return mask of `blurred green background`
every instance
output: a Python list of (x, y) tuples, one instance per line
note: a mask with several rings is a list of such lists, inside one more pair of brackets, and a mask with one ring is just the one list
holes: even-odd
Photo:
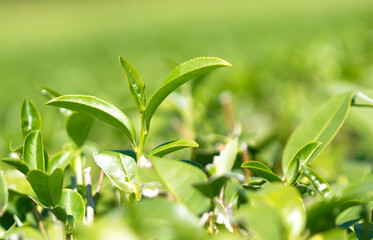
[[(146, 88), (148, 96), (152, 94), (171, 70), (170, 66), (198, 56), (218, 56), (232, 63), (233, 67), (215, 71), (193, 88), (193, 126), (185, 131), (194, 131), (197, 138), (203, 138), (211, 132), (228, 135), (228, 131), (219, 99), (222, 92), (231, 91), (236, 120), (242, 124), (242, 138), (259, 151), (256, 157), (270, 165), (274, 166), (290, 133), (298, 123), (325, 101), (337, 93), (349, 90), (369, 90), (373, 82), (373, 2), (369, 0), (339, 1), (266, 1), (220, 0), (158, 1), (152, 0), (130, 1), (109, 0), (105, 1), (84, 1), (0, 1), (0, 154), (4, 157), (9, 154), (9, 141), (14, 141), (15, 145), (21, 145), (20, 110), (23, 99), (28, 96), (35, 102), (42, 114), (44, 141), (50, 154), (59, 151), (67, 138), (64, 128), (64, 121), (55, 109), (44, 105), (46, 99), (40, 94), (39, 83), (65, 94), (72, 93), (90, 94), (104, 99), (119, 107), (138, 125), (138, 118), (117, 56), (126, 57), (138, 70), (147, 84)], [(346, 125), (331, 146), (315, 164), (319, 166), (320, 174), (329, 179), (337, 179), (339, 171), (345, 172), (344, 177), (357, 178), (360, 174), (350, 174), (354, 169), (358, 173), (365, 169), (369, 172), (373, 155), (373, 115), (369, 109), (353, 109)], [(178, 127), (180, 116), (174, 103), (179, 101), (173, 96), (171, 101), (165, 102), (156, 114), (146, 150), (166, 141), (179, 137)], [(114, 129), (97, 120), (89, 137), (99, 149), (122, 149), (129, 146), (129, 142)]]

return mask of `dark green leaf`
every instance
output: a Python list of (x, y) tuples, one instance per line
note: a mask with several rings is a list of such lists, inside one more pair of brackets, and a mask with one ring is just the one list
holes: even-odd
[(144, 88), (145, 86), (139, 74), (135, 68), (128, 61), (122, 57), (120, 57), (120, 61), (125, 73), (129, 88), (132, 95), (133, 99), (139, 110), (141, 112), (145, 111), (145, 106), (146, 104)]
[(264, 164), (260, 162), (256, 161), (249, 161), (242, 164), (241, 167), (244, 168), (248, 169), (253, 172), (258, 176), (263, 178), (269, 181), (270, 182), (282, 182), (282, 180), (280, 177), (273, 173), (271, 169)]
[(117, 152), (109, 151), (103, 151), (95, 154), (94, 156), (96, 164), (101, 168), (112, 182), (117, 187), (121, 190), (128, 193), (134, 193), (137, 197), (140, 193), (137, 186), (136, 165), (135, 161), (132, 157)]
[(1, 218), (7, 207), (8, 201), (8, 191), (7, 184), (5, 180), (5, 178), (2, 171), (0, 171), (0, 218)]
[(227, 176), (221, 175), (223, 176), (213, 177), (209, 178), (207, 182), (194, 183), (193, 186), (200, 191), (203, 195), (207, 197), (212, 198), (220, 194), (221, 189), (230, 178)]
[(73, 113), (68, 119), (66, 124), (66, 128), (67, 132), (70, 137), (78, 147), (81, 147), (84, 143), (87, 138), (88, 135), (92, 125), (94, 121), (94, 119), (88, 115), (83, 113)]
[(356, 235), (359, 240), (369, 240), (373, 238), (373, 224), (369, 223), (359, 223), (354, 225), (354, 230)]
[(1, 161), (9, 165), (26, 175), (29, 171), (29, 169), (25, 162), (23, 160), (19, 159), (5, 158), (6, 159), (1, 159)]
[(46, 104), (76, 111), (82, 113), (84, 113), (101, 120), (117, 128), (122, 132), (129, 138), (132, 143), (135, 143), (136, 133), (135, 135), (135, 130), (131, 122), (126, 115), (123, 114), (119, 109), (107, 102), (101, 99), (92, 96), (78, 95), (65, 95), (56, 98), (46, 103)]
[(314, 114), (304, 121), (295, 129), (286, 145), (282, 159), (282, 167), (285, 174), (291, 160), (298, 150), (302, 148), (306, 144), (312, 141), (322, 142), (323, 144), (316, 151), (308, 161), (310, 164), (314, 158), (318, 156), (321, 152), (335, 136), (344, 122), (350, 110), (352, 98), (354, 94), (353, 92), (350, 92), (338, 95), (328, 101)]
[(287, 184), (293, 184), (298, 178), (300, 174), (301, 167), (306, 164), (307, 164), (309, 160), (316, 151), (321, 145), (321, 143), (319, 142), (311, 142), (302, 147), (294, 156), (290, 162), (285, 173), (285, 179)]
[(330, 199), (332, 197), (332, 193), (329, 185), (318, 173), (311, 168), (307, 166), (302, 166), (303, 173), (306, 177), (310, 179), (311, 182), (314, 186), (317, 192), (321, 195), (324, 200)]
[[(65, 209), (60, 206), (57, 206), (53, 208), (46, 208), (55, 215), (57, 219), (65, 223), (67, 219), (67, 214), (65, 210)], [(34, 198), (33, 200), (35, 200)]]
[(79, 193), (70, 189), (64, 189), (61, 196), (60, 205), (66, 212), (68, 216), (73, 216), (75, 225), (81, 225), (83, 222), (85, 212), (85, 208), (83, 199)]
[(29, 132), (36, 130), (41, 130), (41, 118), (38, 110), (35, 105), (31, 100), (26, 98), (23, 103), (22, 108), (21, 114), (22, 130), (24, 138)]
[(59, 168), (54, 170), (52, 174), (48, 174), (43, 172), (39, 170), (32, 170), (27, 174), (27, 178), (31, 185), (34, 191), (42, 203), (49, 207), (55, 207), (59, 202), (61, 197), (63, 182), (63, 171)]
[(41, 132), (37, 130), (30, 132), (26, 137), (25, 136), (23, 157), (26, 164), (30, 170), (38, 169), (44, 171), (45, 169), (45, 162), (43, 149), (43, 145), (41, 133)]
[(173, 194), (176, 200), (184, 204), (188, 207), (191, 212), (198, 214), (208, 209), (210, 203), (209, 199), (201, 194), (198, 190), (193, 187), (193, 184), (199, 182), (207, 181), (207, 177), (203, 171), (198, 168), (184, 162), (166, 159), (153, 156), (148, 156), (148, 158), (162, 179), (166, 186), (163, 186), (172, 194)]
[(150, 155), (158, 156), (159, 157), (163, 157), (163, 156), (175, 151), (177, 151), (184, 148), (191, 147), (198, 147), (199, 145), (195, 141), (186, 139), (181, 139), (179, 140), (171, 141), (158, 146), (152, 150), (149, 154)]
[(51, 173), (57, 168), (61, 168), (63, 171), (69, 163), (69, 162), (72, 157), (72, 153), (68, 151), (64, 151), (59, 153), (58, 153), (51, 157), (48, 164), (47, 171), (45, 172)]
[(149, 124), (152, 117), (154, 113), (158, 107), (168, 95), (172, 92), (177, 88), (189, 80), (202, 74), (212, 70), (216, 68), (222, 67), (231, 66), (231, 64), (221, 59), (213, 57), (203, 57), (199, 58), (196, 58), (183, 63), (174, 69), (165, 80), (162, 85), (158, 90), (152, 97), (147, 105), (145, 117), (146, 117), (146, 125), (149, 129)]

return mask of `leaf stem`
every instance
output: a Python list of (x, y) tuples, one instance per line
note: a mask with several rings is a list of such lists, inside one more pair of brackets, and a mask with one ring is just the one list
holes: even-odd
[(45, 239), (49, 239), (47, 233), (45, 229), (42, 221), (42, 217), (40, 213), (37, 208), (37, 206), (34, 202), (32, 205), (32, 213), (34, 216), (37, 222), (39, 228), (41, 232)]
[(141, 111), (140, 118), (141, 116), (141, 135), (139, 145), (136, 151), (138, 163), (139, 163), (139, 160), (142, 155), (144, 145), (146, 138), (148, 134), (148, 130), (146, 126), (145, 117), (145, 111)]
[(84, 172), (84, 180), (86, 188), (87, 207), (86, 212), (86, 224), (89, 226), (93, 224), (94, 218), (94, 201), (92, 196), (92, 192), (91, 173), (91, 167), (87, 167), (89, 168), (84, 169), (83, 174)]

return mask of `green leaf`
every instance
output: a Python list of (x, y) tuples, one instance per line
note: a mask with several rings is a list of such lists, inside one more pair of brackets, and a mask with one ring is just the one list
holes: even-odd
[(71, 158), (72, 158), (72, 153), (68, 151), (64, 151), (59, 153), (58, 153), (51, 157), (48, 164), (47, 171), (45, 172), (51, 173), (57, 168), (61, 168), (63, 171), (69, 163)]
[(34, 103), (30, 99), (26, 98), (23, 103), (22, 107), (21, 116), (22, 130), (24, 138), (29, 132), (36, 130), (41, 130), (41, 118), (39, 112)]
[(149, 124), (152, 117), (154, 113), (159, 106), (167, 96), (180, 86), (189, 80), (202, 74), (212, 70), (216, 68), (222, 67), (231, 66), (231, 64), (219, 58), (213, 57), (199, 57), (201, 58), (196, 58), (183, 63), (176, 67), (168, 76), (165, 80), (162, 85), (152, 97), (149, 102), (147, 106), (145, 115), (147, 128), (149, 129)]
[(131, 122), (126, 115), (123, 114), (119, 109), (107, 102), (101, 99), (92, 96), (80, 95), (64, 95), (51, 100), (48, 102), (46, 104), (62, 108), (64, 108), (87, 114), (91, 116), (101, 120), (117, 128), (122, 132), (129, 138), (132, 143), (135, 143), (136, 133), (135, 135), (135, 130)]
[(334, 137), (344, 122), (350, 110), (352, 98), (355, 94), (352, 92), (348, 92), (336, 96), (328, 101), (314, 114), (313, 114), (299, 125), (292, 134), (286, 145), (282, 158), (282, 167), (285, 174), (291, 160), (298, 150), (302, 148), (307, 143), (315, 141), (324, 143), (316, 151), (308, 161), (310, 164), (314, 158), (316, 158)]
[(50, 100), (57, 97), (61, 96), (61, 94), (54, 90), (46, 86), (42, 85), (40, 85), (41, 93), (44, 96), (49, 100)]
[(68, 216), (73, 216), (75, 225), (79, 225), (83, 223), (84, 216), (85, 212), (85, 208), (83, 199), (79, 193), (70, 189), (64, 189), (62, 192), (60, 203), (59, 203), (61, 207), (65, 210)]
[(139, 74), (132, 64), (130, 64), (127, 60), (122, 57), (120, 57), (120, 61), (125, 73), (129, 88), (132, 95), (133, 99), (139, 110), (141, 112), (145, 111), (145, 107), (146, 103), (144, 88), (145, 86)]
[(270, 182), (282, 182), (282, 179), (278, 176), (272, 172), (272, 171), (269, 167), (262, 163), (257, 161), (249, 161), (242, 164), (241, 167), (244, 168), (248, 169), (260, 177), (261, 177), (269, 181)]
[(133, 193), (137, 196), (139, 195), (139, 191), (137, 187), (136, 164), (135, 160), (131, 157), (127, 155), (118, 152), (108, 151), (101, 151), (101, 152), (94, 154), (94, 158), (97, 165), (101, 168), (116, 187), (125, 192), (129, 193)]
[(149, 154), (150, 155), (161, 157), (175, 151), (189, 147), (198, 147), (199, 145), (195, 141), (186, 139), (181, 139), (179, 140), (171, 141), (158, 146), (152, 150)]
[(345, 240), (349, 239), (347, 237), (346, 231), (343, 229), (337, 228), (328, 231), (317, 234), (311, 237), (309, 240)]
[(26, 176), (29, 171), (29, 169), (25, 162), (23, 160), (19, 159), (5, 158), (6, 159), (1, 159), (1, 161), (11, 166), (21, 172)]
[(373, 196), (373, 175), (369, 175), (366, 177), (360, 182), (348, 185), (342, 192), (341, 194), (341, 198), (349, 200), (350, 199), (361, 199), (359, 200), (371, 199)]
[(38, 169), (44, 171), (45, 169), (45, 164), (43, 146), (41, 132), (37, 130), (30, 132), (26, 137), (25, 136), (23, 157), (26, 164), (30, 170)]
[(207, 182), (202, 182), (193, 184), (194, 187), (200, 191), (203, 195), (212, 199), (213, 198), (216, 196), (218, 196), (221, 190), (221, 189), (230, 178), (230, 177), (223, 175), (222, 176), (214, 177), (210, 177)]
[(354, 225), (354, 230), (356, 235), (359, 240), (368, 240), (373, 238), (373, 224), (369, 223), (359, 223)]
[(0, 171), (0, 219), (1, 217), (5, 211), (7, 207), (8, 201), (8, 191), (7, 184), (5, 180), (5, 178), (2, 171)]
[(82, 113), (73, 113), (68, 119), (66, 124), (66, 128), (67, 132), (70, 137), (79, 148), (83, 145), (88, 136), (89, 132), (94, 121), (94, 119), (90, 116), (86, 114)]
[(184, 162), (173, 160), (166, 159), (153, 156), (149, 156), (147, 157), (153, 165), (155, 169), (166, 185), (165, 188), (172, 194), (173, 194), (176, 200), (186, 205), (191, 212), (198, 214), (203, 212), (208, 209), (210, 203), (209, 199), (201, 194), (198, 190), (193, 187), (193, 184), (199, 182), (207, 181), (207, 176), (203, 171), (196, 167)]
[(213, 166), (215, 167), (215, 171), (214, 175), (220, 176), (231, 171), (234, 165), (237, 156), (238, 148), (238, 139), (233, 139), (228, 142), (224, 148), (220, 153), (219, 156), (215, 156), (213, 162)]
[(239, 217), (243, 219), (248, 218), (247, 227), (254, 233), (255, 239), (299, 239), (304, 230), (306, 223), (306, 215), (301, 196), (295, 188), (282, 185), (284, 184), (272, 184), (260, 191), (251, 193), (249, 198), (251, 204), (242, 206), (238, 213)]
[(307, 166), (302, 166), (303, 173), (311, 182), (314, 186), (317, 192), (321, 195), (324, 200), (327, 200), (331, 198), (332, 197), (332, 193), (329, 185), (318, 173), (311, 168)]
[(9, 148), (11, 152), (15, 152), (20, 154), (21, 156), (23, 153), (23, 145), (22, 145), (18, 147), (14, 147), (14, 146), (13, 142), (10, 142), (10, 146)]
[(286, 171), (285, 172), (285, 179), (287, 184), (291, 184), (295, 183), (298, 178), (300, 174), (300, 170), (303, 165), (307, 164), (309, 160), (320, 146), (321, 146), (321, 142), (311, 142), (302, 147), (294, 156), (291, 161), (290, 161)]
[[(58, 205), (59, 206), (56, 206), (52, 208), (45, 208), (47, 209), (55, 215), (57, 219), (65, 223), (67, 219), (67, 214), (65, 210), (65, 209)], [(32, 198), (33, 202), (34, 201), (37, 200)], [(37, 204), (41, 205), (40, 203)]]
[(61, 196), (63, 184), (63, 171), (59, 168), (54, 170), (52, 174), (48, 174), (43, 172), (39, 170), (32, 170), (27, 174), (27, 178), (31, 185), (34, 191), (42, 203), (49, 207), (55, 206), (59, 203)]

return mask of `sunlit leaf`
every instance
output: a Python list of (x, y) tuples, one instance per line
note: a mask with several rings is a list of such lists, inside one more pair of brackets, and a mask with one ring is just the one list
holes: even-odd
[(134, 159), (128, 155), (122, 154), (118, 152), (108, 151), (101, 151), (101, 152), (94, 154), (95, 161), (97, 165), (101, 168), (112, 182), (117, 187), (121, 190), (128, 193), (133, 193), (138, 196), (139, 192), (137, 187), (136, 164)]
[(278, 176), (272, 172), (272, 171), (269, 167), (262, 163), (257, 161), (249, 161), (242, 164), (241, 167), (244, 168), (248, 169), (254, 173), (258, 176), (263, 178), (269, 181), (270, 182), (282, 182), (282, 179)]
[(345, 240), (349, 239), (347, 237), (346, 231), (343, 229), (337, 228), (328, 231), (317, 234), (311, 237), (309, 240)]
[(186, 139), (179, 139), (181, 140), (177, 140), (165, 143), (153, 149), (149, 154), (150, 155), (158, 156), (159, 157), (163, 157), (163, 156), (178, 150), (183, 149), (189, 147), (198, 147), (199, 145), (195, 141)]
[(73, 113), (68, 119), (66, 124), (66, 128), (67, 132), (70, 137), (78, 147), (81, 147), (84, 143), (87, 138), (88, 135), (94, 120), (92, 117), (86, 114), (80, 113)]
[(234, 165), (237, 156), (238, 148), (238, 139), (234, 139), (230, 141), (229, 141), (219, 155), (214, 157), (213, 164), (215, 168), (215, 174), (218, 176), (226, 173), (231, 171)]
[(324, 200), (330, 199), (332, 197), (332, 193), (329, 185), (318, 173), (311, 168), (307, 166), (302, 166), (303, 173), (311, 182), (314, 186), (317, 192), (322, 196)]
[(304, 121), (294, 130), (286, 145), (282, 158), (282, 167), (285, 174), (291, 160), (298, 150), (302, 148), (306, 144), (313, 141), (321, 142), (323, 143), (316, 151), (308, 161), (310, 164), (314, 158), (318, 156), (321, 152), (335, 136), (344, 122), (350, 110), (352, 98), (355, 94), (352, 92), (348, 92), (336, 96), (325, 103), (319, 110)]
[(51, 100), (48, 102), (46, 104), (62, 108), (64, 108), (87, 114), (91, 116), (101, 120), (117, 128), (122, 132), (129, 138), (132, 143), (134, 143), (136, 137), (134, 128), (132, 124), (126, 115), (117, 108), (111, 104), (101, 99), (92, 96), (80, 95), (64, 95)]
[(30, 183), (32, 188), (42, 203), (49, 207), (56, 206), (59, 202), (61, 197), (63, 182), (63, 172), (61, 169), (57, 168), (50, 174), (45, 173), (39, 170), (32, 170), (27, 174), (27, 178)]
[(85, 207), (83, 199), (79, 193), (70, 189), (64, 189), (62, 192), (60, 203), (59, 203), (61, 207), (65, 210), (68, 216), (73, 216), (75, 225), (79, 225), (83, 223), (84, 216), (85, 212)]
[(29, 133), (25, 138), (23, 151), (23, 157), (26, 164), (30, 170), (38, 169), (44, 171), (45, 169), (45, 163), (42, 138), (41, 133), (41, 132), (37, 130)]
[(9, 165), (26, 175), (29, 171), (29, 169), (25, 162), (23, 160), (19, 159), (5, 158), (6, 159), (1, 159), (1, 161)]
[(8, 189), (7, 184), (4, 177), (3, 173), (0, 169), (0, 219), (1, 217), (5, 211), (7, 207), (8, 203)]
[(138, 108), (140, 112), (145, 110), (145, 95), (144, 88), (145, 86), (139, 74), (132, 64), (122, 57), (120, 57), (120, 61), (125, 73), (128, 85), (134, 101)]
[(231, 66), (231, 64), (221, 59), (214, 57), (200, 57), (188, 61), (181, 64), (174, 69), (165, 80), (162, 85), (158, 90), (152, 97), (147, 105), (145, 117), (146, 117), (146, 124), (148, 128), (151, 119), (154, 113), (159, 106), (168, 95), (180, 86), (189, 80), (202, 74), (212, 70), (216, 68), (222, 67)]
[(173, 194), (176, 200), (186, 205), (191, 212), (198, 214), (208, 209), (210, 203), (209, 199), (201, 194), (198, 190), (193, 187), (193, 184), (199, 182), (207, 181), (207, 176), (203, 171), (196, 167), (186, 163), (179, 161), (166, 159), (153, 156), (148, 156), (148, 158), (162, 179), (166, 186), (163, 186), (172, 194)]
[(291, 161), (290, 161), (286, 171), (285, 172), (285, 177), (286, 183), (291, 184), (293, 184), (298, 178), (300, 174), (301, 167), (306, 164), (312, 156), (321, 145), (321, 143), (319, 142), (311, 142), (302, 147), (294, 156)]
[(21, 116), (22, 129), (23, 135), (24, 137), (32, 131), (39, 130), (41, 130), (41, 118), (38, 110), (32, 100), (26, 98), (23, 103), (22, 107)]

